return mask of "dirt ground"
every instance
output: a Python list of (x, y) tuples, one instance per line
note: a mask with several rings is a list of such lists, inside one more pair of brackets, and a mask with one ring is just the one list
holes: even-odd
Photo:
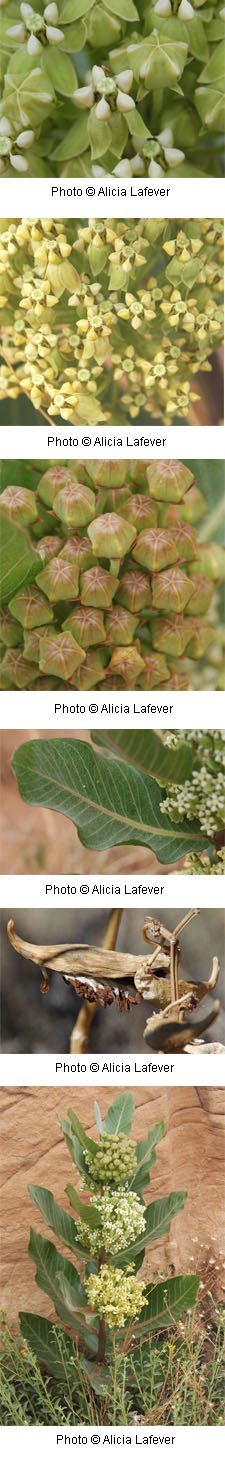
[[(1, 746), (2, 818), (0, 868), (0, 874), (34, 874), (43, 873), (49, 875), (108, 873), (119, 871), (123, 874), (157, 874), (159, 864), (154, 853), (143, 847), (119, 847), (99, 852), (97, 858), (95, 852), (82, 846), (74, 826), (69, 819), (54, 811), (28, 805), (21, 799), (11, 764), (11, 760), (16, 748), (30, 738), (65, 737), (76, 738), (76, 731), (50, 731), (47, 736), (45, 731), (23, 731), (15, 732), (11, 730), (1, 733)], [(165, 875), (177, 870), (177, 865), (160, 868)], [(79, 731), (79, 739), (86, 740), (90, 738), (88, 732)]]
[[(146, 1203), (179, 1189), (189, 1192), (185, 1209), (172, 1221), (170, 1233), (156, 1246), (149, 1247), (145, 1264), (145, 1275), (149, 1280), (154, 1270), (176, 1273), (183, 1271), (201, 1271), (207, 1259), (215, 1291), (221, 1296), (224, 1283), (224, 1118), (225, 1102), (223, 1089), (202, 1088), (162, 1089), (134, 1089), (135, 1114), (132, 1126), (132, 1137), (139, 1139), (159, 1120), (164, 1119), (166, 1135), (158, 1146), (157, 1160), (151, 1172), (151, 1190), (146, 1193)], [(35, 1268), (27, 1253), (30, 1224), (43, 1235), (51, 1237), (37, 1209), (31, 1204), (27, 1191), (27, 1183), (40, 1184), (52, 1190), (56, 1199), (64, 1208), (70, 1209), (64, 1186), (71, 1177), (71, 1161), (60, 1129), (60, 1119), (65, 1118), (69, 1105), (74, 1108), (91, 1137), (96, 1136), (96, 1127), (93, 1121), (93, 1097), (89, 1088), (76, 1089), (23, 1087), (3, 1089), (1, 1093), (2, 1125), (2, 1198), (3, 1230), (2, 1253), (2, 1307), (10, 1318), (17, 1320), (18, 1308), (31, 1310), (50, 1316), (54, 1315), (49, 1299), (35, 1284)], [(113, 1090), (106, 1087), (94, 1090), (103, 1118), (114, 1097), (125, 1091), (119, 1087)], [(72, 1177), (79, 1187), (79, 1177), (73, 1169)]]

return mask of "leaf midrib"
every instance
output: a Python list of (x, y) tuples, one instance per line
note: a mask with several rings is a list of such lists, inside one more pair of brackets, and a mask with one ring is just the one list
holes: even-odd
[[(120, 814), (99, 804), (97, 801), (93, 801), (87, 796), (81, 794), (79, 790), (74, 790), (60, 781), (53, 781), (52, 779), (51, 783), (55, 784), (59, 789), (85, 804), (110, 820), (129, 826), (140, 832), (140, 829), (147, 834), (152, 833), (159, 837), (164, 837), (176, 839), (185, 839), (185, 836), (190, 839), (191, 830), (183, 830), (181, 826), (179, 831), (174, 829), (171, 821), (171, 829), (167, 830), (163, 826), (159, 828), (151, 823), (145, 825), (142, 820), (136, 821), (127, 816)], [(50, 776), (41, 771), (41, 780), (49, 782)], [(193, 832), (193, 842), (196, 838), (199, 843), (201, 833), (199, 828), (199, 832)], [(67, 813), (64, 811), (59, 811), (59, 813)], [(135, 768), (135, 772), (139, 773)]]

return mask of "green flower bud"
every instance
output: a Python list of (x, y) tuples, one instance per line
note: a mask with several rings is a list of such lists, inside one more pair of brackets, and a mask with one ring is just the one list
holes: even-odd
[(161, 501), (178, 503), (181, 502), (185, 493), (189, 491), (194, 479), (193, 474), (185, 465), (177, 460), (173, 461), (151, 463), (147, 470), (147, 477), (150, 494), (156, 501)]
[(106, 620), (105, 618), (106, 628), (107, 640), (120, 646), (127, 645), (133, 642), (134, 637), (139, 625), (139, 621), (138, 617), (118, 605), (114, 605), (106, 614)]
[(94, 555), (106, 557), (110, 559), (117, 558), (121, 558), (130, 548), (135, 539), (136, 533), (135, 529), (122, 518), (115, 514), (105, 513), (94, 521), (88, 529), (88, 533), (92, 544)]
[(156, 572), (178, 560), (180, 553), (172, 533), (162, 527), (141, 532), (137, 542), (132, 552), (132, 556), (142, 565), (146, 567), (151, 571)]
[(170, 677), (170, 671), (166, 663), (166, 660), (164, 655), (160, 653), (156, 653), (152, 650), (144, 654), (144, 670), (140, 676), (139, 681), (139, 686), (147, 690), (151, 690), (155, 687), (161, 687)]
[(151, 627), (151, 632), (153, 647), (162, 651), (175, 658), (180, 657), (184, 654), (188, 643), (189, 643), (190, 627), (188, 621), (179, 616), (177, 620), (173, 617), (171, 619), (156, 618), (152, 620)]
[(95, 490), (99, 487), (118, 490), (126, 481), (127, 465), (126, 461), (118, 461), (114, 460), (104, 461), (100, 461), (87, 462), (87, 468), (88, 474), (93, 482)]
[(213, 636), (213, 629), (200, 619), (199, 621), (193, 617), (193, 621), (189, 616), (189, 628), (190, 636), (188, 640), (188, 656), (189, 658), (198, 660), (203, 656), (211, 641)]
[(46, 535), (41, 538), (37, 543), (36, 551), (38, 555), (45, 564), (52, 559), (51, 558), (56, 556), (61, 550), (62, 546), (62, 539), (54, 535)]
[(86, 537), (73, 537), (68, 539), (63, 546), (61, 553), (62, 558), (74, 563), (75, 571), (78, 570), (78, 573), (91, 567), (93, 560), (92, 548), (89, 539)]
[(133, 525), (136, 529), (136, 535), (143, 527), (154, 527), (157, 523), (157, 509), (150, 500), (142, 495), (135, 494), (129, 498), (126, 508), (126, 517)]
[(17, 487), (13, 485), (7, 487), (2, 493), (0, 497), (0, 510), (4, 516), (13, 523), (25, 525), (35, 522), (38, 515), (35, 497), (26, 487)]
[(14, 649), (8, 649), (4, 657), (1, 672), (2, 687), (7, 689), (9, 685), (21, 690), (25, 690), (31, 686), (33, 675), (33, 665), (24, 662), (23, 654), (16, 648)]
[(200, 490), (194, 484), (188, 492), (180, 511), (181, 520), (194, 525), (197, 522), (204, 516), (207, 511), (207, 504)]
[(118, 602), (132, 613), (139, 612), (146, 607), (150, 607), (151, 603), (151, 597), (150, 586), (148, 576), (143, 573), (139, 573), (131, 570), (124, 573), (119, 581), (116, 594)]
[(179, 567), (175, 567), (167, 571), (154, 574), (151, 581), (152, 594), (152, 599), (153, 607), (160, 608), (165, 611), (182, 613), (192, 594), (192, 589), (190, 580)]
[(223, 580), (225, 575), (225, 553), (223, 548), (217, 543), (206, 544), (198, 545), (195, 555), (197, 560), (190, 566), (190, 574), (195, 575), (196, 570), (213, 581), (217, 581), (219, 578)]
[(6, 609), (0, 613), (0, 636), (2, 643), (9, 647), (17, 646), (21, 641), (22, 636), (20, 627), (16, 622), (14, 623), (7, 609)]
[(75, 92), (73, 99), (76, 106), (82, 109), (90, 109), (94, 103), (94, 93), (91, 84), (78, 88)]
[(196, 576), (190, 579), (192, 586), (191, 598), (187, 605), (186, 610), (186, 615), (204, 614), (209, 609), (213, 594), (213, 583), (202, 576)]
[(87, 652), (85, 660), (78, 669), (76, 674), (71, 681), (71, 687), (74, 682), (75, 687), (82, 691), (88, 690), (93, 687), (98, 686), (105, 677), (105, 656), (99, 651), (92, 650)]
[(85, 655), (78, 643), (74, 641), (74, 638), (71, 633), (62, 631), (60, 634), (47, 633), (40, 642), (40, 650), (39, 665), (41, 671), (55, 675), (63, 680), (68, 680), (82, 661)]
[(79, 580), (78, 571), (74, 564), (59, 555), (53, 557), (45, 568), (39, 575), (39, 585), (41, 589), (53, 603), (63, 600), (73, 600), (79, 592)]
[(79, 644), (85, 649), (96, 644), (104, 642), (106, 635), (103, 612), (95, 607), (89, 608), (78, 605), (63, 623), (63, 629), (68, 630), (75, 640)]
[(81, 601), (83, 605), (104, 608), (109, 607), (116, 592), (117, 586), (117, 581), (115, 577), (100, 566), (98, 565), (92, 567), (81, 575), (80, 589)]
[(64, 32), (60, 28), (46, 25), (46, 35), (47, 39), (51, 45), (59, 45), (64, 39)]
[(38, 487), (38, 494), (46, 506), (50, 507), (54, 506), (54, 502), (58, 493), (63, 486), (75, 485), (74, 476), (70, 470), (70, 468), (62, 467), (56, 464), (47, 469), (40, 479)]
[(100, 1142), (96, 1142), (96, 1152), (94, 1154), (87, 1149), (85, 1153), (85, 1163), (87, 1167), (88, 1173), (97, 1184), (116, 1185), (120, 1182), (125, 1186), (137, 1169), (137, 1162), (136, 1147), (133, 1141), (122, 1133), (109, 1136), (104, 1131), (100, 1138)]
[(131, 647), (115, 648), (111, 657), (107, 672), (111, 675), (112, 673), (120, 676), (125, 682), (128, 687), (133, 685), (144, 669), (144, 661), (138, 648), (134, 642)]
[(57, 515), (65, 526), (70, 527), (80, 527), (84, 526), (91, 521), (95, 513), (95, 500), (94, 493), (86, 485), (77, 483), (66, 486), (61, 490), (57, 494), (54, 501), (54, 508)]
[(35, 585), (30, 587), (25, 588), (12, 599), (9, 604), (9, 612), (26, 628), (30, 628), (52, 622), (53, 618), (53, 613), (42, 592), (41, 593)]

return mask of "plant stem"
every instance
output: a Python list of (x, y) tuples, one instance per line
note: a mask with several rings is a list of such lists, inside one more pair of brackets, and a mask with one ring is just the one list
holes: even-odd
[(98, 1339), (98, 1347), (97, 1360), (98, 1364), (104, 1363), (106, 1344), (106, 1336), (107, 1334), (106, 1329), (106, 1325), (102, 1317), (99, 1322)]

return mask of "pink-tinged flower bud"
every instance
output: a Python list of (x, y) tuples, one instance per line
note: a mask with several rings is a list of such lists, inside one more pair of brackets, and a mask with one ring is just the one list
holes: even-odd
[(186, 620), (187, 622), (190, 636), (188, 640), (188, 658), (195, 660), (200, 659), (205, 653), (213, 637), (213, 628), (209, 626), (200, 618), (200, 621), (194, 618), (190, 618)]
[(69, 527), (80, 527), (84, 526), (91, 521), (95, 513), (95, 497), (93, 491), (82, 483), (82, 484), (77, 483), (63, 487), (55, 498), (54, 503), (54, 508), (57, 515), (65, 526)]
[(175, 672), (169, 674), (169, 679), (168, 688), (169, 692), (180, 691), (180, 692), (186, 690), (190, 687), (188, 678), (186, 674), (178, 671), (177, 673)]
[(14, 623), (7, 608), (0, 613), (0, 638), (2, 643), (9, 647), (17, 646), (22, 641), (22, 634), (20, 625), (15, 621)]
[(68, 468), (56, 464), (47, 469), (47, 470), (41, 477), (38, 486), (38, 495), (47, 507), (53, 507), (55, 498), (63, 486), (72, 485), (76, 484), (76, 479), (74, 473)]
[(170, 460), (165, 462), (153, 462), (147, 469), (147, 477), (150, 495), (157, 501), (164, 502), (179, 503), (191, 486), (194, 479), (193, 474), (184, 464), (177, 460)]
[(148, 497), (144, 497), (143, 495), (135, 494), (128, 499), (126, 510), (126, 517), (133, 525), (136, 529), (136, 534), (146, 527), (153, 527), (157, 525), (157, 509)]
[(152, 650), (149, 650), (146, 654), (144, 651), (144, 670), (141, 675), (139, 681), (139, 686), (150, 691), (155, 687), (160, 687), (170, 678), (170, 670), (166, 662), (164, 655), (160, 653), (156, 653)]
[(106, 637), (106, 633), (104, 623), (104, 616), (102, 611), (93, 607), (89, 609), (78, 604), (63, 623), (63, 628), (69, 631), (78, 643), (85, 649), (105, 641)]
[(34, 675), (34, 668), (32, 664), (25, 663), (23, 656), (19, 649), (11, 649), (9, 648), (4, 656), (3, 662), (1, 666), (1, 679), (2, 687), (6, 689), (11, 686), (21, 690), (30, 688)]
[(60, 601), (73, 600), (77, 597), (79, 590), (79, 577), (78, 570), (74, 563), (68, 561), (59, 554), (51, 559), (48, 564), (39, 575), (38, 581), (41, 589), (52, 603)]
[(119, 647), (114, 649), (110, 662), (107, 669), (107, 674), (118, 674), (125, 682), (127, 686), (132, 685), (143, 671), (144, 667), (144, 661), (138, 647), (134, 644), (130, 647)]
[(116, 512), (118, 515), (122, 514), (126, 520), (126, 509), (130, 496), (129, 486), (128, 488), (125, 484), (124, 487), (108, 490), (106, 495), (106, 491), (104, 488), (98, 492), (96, 509), (97, 515), (102, 515), (106, 506), (108, 512), (112, 513)]
[(116, 592), (117, 586), (117, 580), (114, 575), (107, 571), (99, 565), (95, 565), (81, 575), (80, 590), (81, 601), (83, 605), (104, 608), (109, 607)]
[(62, 544), (62, 538), (58, 537), (54, 535), (46, 535), (41, 538), (37, 543), (36, 550), (39, 557), (44, 564), (51, 560), (51, 558), (56, 556), (61, 550)]
[(0, 499), (0, 510), (7, 519), (18, 525), (24, 525), (31, 524), (37, 520), (38, 512), (35, 497), (32, 491), (24, 487), (9, 486), (2, 492)]
[(167, 612), (182, 613), (188, 602), (192, 592), (191, 581), (179, 567), (175, 566), (167, 571), (158, 573), (152, 576), (151, 582), (152, 598), (153, 607), (159, 608)]
[(195, 576), (193, 579), (191, 576), (190, 580), (192, 587), (192, 592), (190, 600), (186, 608), (186, 615), (191, 616), (204, 614), (209, 609), (213, 594), (213, 582), (202, 576)]
[(71, 686), (74, 685), (77, 689), (84, 690), (88, 690), (93, 687), (98, 686), (103, 679), (105, 679), (105, 653), (98, 650), (90, 650), (86, 655), (85, 661), (83, 663), (78, 669), (74, 677), (71, 681)]
[(110, 611), (106, 613), (105, 621), (107, 641), (114, 643), (119, 646), (128, 645), (133, 642), (135, 633), (138, 629), (139, 623), (139, 617), (132, 614), (118, 605), (114, 605)]
[(124, 573), (124, 575), (119, 579), (116, 596), (119, 603), (133, 613), (139, 613), (145, 608), (150, 607), (151, 601), (150, 583), (146, 574), (130, 570)]
[(61, 552), (61, 557), (69, 561), (73, 562), (79, 573), (91, 567), (93, 560), (93, 555), (90, 541), (87, 536), (82, 537), (78, 537), (70, 537), (65, 543)]
[(94, 521), (88, 529), (88, 534), (91, 540), (94, 554), (99, 557), (103, 556), (110, 559), (123, 557), (129, 550), (135, 539), (136, 533), (135, 529), (121, 517), (116, 514), (110, 513), (105, 513)]
[(178, 560), (180, 553), (176, 541), (171, 532), (163, 528), (156, 528), (143, 531), (138, 538), (137, 542), (132, 552), (133, 557), (150, 571), (156, 572)]
[(184, 654), (189, 638), (190, 631), (187, 620), (180, 617), (172, 617), (171, 619), (159, 618), (152, 619), (151, 624), (151, 634), (153, 647), (175, 658), (180, 657)]
[(48, 626), (43, 626), (41, 627), (37, 627), (24, 633), (24, 644), (23, 653), (25, 660), (34, 663), (36, 663), (39, 667), (40, 644), (43, 637), (48, 631)]
[(196, 555), (196, 534), (192, 527), (187, 524), (180, 523), (175, 525), (175, 534), (178, 556), (183, 559), (189, 561)]
[(81, 648), (74, 639), (71, 633), (62, 631), (61, 633), (50, 633), (45, 635), (40, 645), (40, 653), (39, 662), (40, 670), (55, 675), (65, 681), (69, 679), (85, 656)]
[(9, 604), (9, 609), (13, 616), (22, 624), (24, 628), (32, 628), (39, 625), (51, 623), (53, 619), (53, 612), (43, 593), (39, 591), (38, 587), (32, 585), (31, 587), (24, 588), (20, 593), (16, 594)]

